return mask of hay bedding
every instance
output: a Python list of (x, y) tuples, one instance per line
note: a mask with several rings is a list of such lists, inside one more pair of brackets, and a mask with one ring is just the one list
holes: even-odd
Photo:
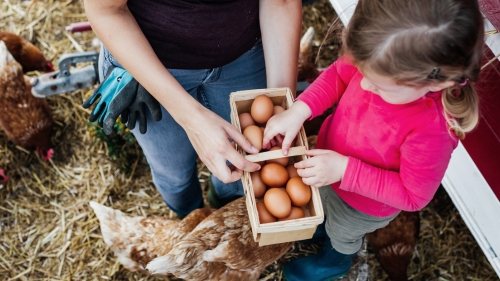
[[(94, 200), (124, 211), (130, 215), (154, 215), (175, 216), (164, 204), (152, 183), (149, 170), (136, 143), (127, 141), (128, 136), (126, 130), (116, 136), (120, 141), (116, 142), (102, 138), (92, 125), (87, 124), (88, 111), (81, 108), (81, 102), (91, 89), (83, 89), (64, 95), (48, 98), (57, 125), (53, 139), (56, 147), (53, 161), (47, 162), (8, 141), (4, 133), (0, 130), (0, 165), (11, 179), (0, 191), (0, 280), (177, 280), (173, 278), (157, 278), (129, 272), (119, 265), (112, 252), (108, 250), (101, 237), (98, 222), (88, 205), (88, 200)], [(439, 203), (431, 205), (422, 211), (422, 232), (409, 272), (411, 280), (497, 280), (496, 275), (446, 194), (442, 192)], [(0, 3), (0, 29), (21, 34), (33, 42), (55, 63), (62, 54), (85, 50), (98, 50), (92, 44), (93, 32), (69, 34), (64, 31), (65, 25), (86, 20), (82, 1), (21, 1), (5, 0)], [(312, 25), (316, 30), (315, 52), (335, 14), (327, 0), (322, 0), (304, 8), (303, 30)], [(282, 280), (281, 267), (291, 259), (317, 252), (321, 245), (296, 244), (284, 257), (268, 267), (261, 276), (261, 280)], [(336, 59), (340, 43), (337, 36), (327, 41), (320, 54), (317, 66), (325, 67)], [(371, 267), (370, 275), (373, 280), (383, 280), (387, 278), (378, 265), (372, 253), (368, 251), (368, 256), (357, 259), (361, 264), (367, 260)], [(200, 162), (200, 180), (205, 191), (208, 171)], [(357, 270), (355, 266), (347, 279), (356, 280)], [(107, 151), (126, 151), (126, 154), (112, 155)]]

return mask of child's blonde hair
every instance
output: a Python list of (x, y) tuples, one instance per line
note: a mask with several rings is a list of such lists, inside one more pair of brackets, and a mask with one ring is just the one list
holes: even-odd
[(361, 69), (368, 68), (382, 75), (390, 76), (398, 83), (413, 86), (426, 86), (448, 81), (455, 81), (455, 86), (443, 90), (442, 100), (446, 117), (451, 128), (455, 133), (461, 139), (478, 124), (478, 98), (475, 90), (469, 81), (477, 81), (479, 77), (484, 39), (483, 18), (476, 0), (360, 0), (346, 31), (344, 39), (345, 51), (352, 56), (353, 62)]

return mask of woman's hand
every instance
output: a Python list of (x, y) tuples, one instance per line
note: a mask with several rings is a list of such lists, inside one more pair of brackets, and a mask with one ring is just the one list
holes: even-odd
[(312, 157), (310, 158), (294, 164), (295, 167), (299, 176), (301, 176), (304, 183), (315, 187), (319, 187), (332, 184), (342, 180), (344, 174), (348, 163), (348, 157), (331, 150), (325, 150), (316, 149), (312, 150), (307, 150), (305, 154)]
[[(196, 110), (191, 111), (199, 113), (192, 115), (190, 119), (183, 127), (187, 134), (193, 146), (201, 160), (214, 175), (224, 183), (234, 182), (242, 177), (243, 170), (253, 172), (260, 169), (260, 165), (246, 160), (231, 144), (229, 140), (230, 139), (237, 143), (244, 150), (249, 153), (258, 153), (258, 150), (250, 143), (248, 139), (244, 136), (232, 125), (211, 111), (201, 106)], [(229, 161), (234, 167), (227, 166), (226, 161)]]
[(291, 146), (293, 141), (304, 122), (306, 120), (311, 116), (311, 111), (307, 105), (300, 101), (298, 101), (293, 104), (291, 108), (279, 114), (274, 116), (266, 123), (266, 127), (264, 131), (263, 144), (263, 148), (268, 149), (272, 146), (272, 139), (276, 138), (282, 145), (282, 151), (284, 155), (288, 155), (288, 151)]

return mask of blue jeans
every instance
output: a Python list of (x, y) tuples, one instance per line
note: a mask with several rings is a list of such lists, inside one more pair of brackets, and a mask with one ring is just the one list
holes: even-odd
[[(203, 205), (202, 193), (197, 174), (198, 174), (196, 162), (197, 154), (183, 129), (162, 106), (162, 121), (155, 122), (149, 112), (147, 118), (147, 133), (143, 135), (138, 130), (138, 124), (132, 132), (142, 149), (151, 168), (154, 183), (168, 207), (179, 214), (185, 215)], [(186, 91), (203, 105), (217, 114), (230, 123), (230, 113), (229, 96), (231, 92), (251, 89), (266, 88), (266, 72), (262, 44), (259, 42), (250, 50), (234, 61), (222, 67), (211, 69), (192, 70), (176, 69), (168, 69)], [(227, 198), (244, 195), (241, 180), (232, 183), (226, 184), (212, 176), (211, 180), (215, 187), (215, 191), (220, 198)], [(99, 63), (101, 82), (110, 65), (121, 66), (103, 46), (100, 54)]]

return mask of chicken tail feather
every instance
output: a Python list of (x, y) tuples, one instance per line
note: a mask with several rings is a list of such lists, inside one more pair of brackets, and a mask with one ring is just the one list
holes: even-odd
[(93, 209), (96, 215), (100, 222), (101, 230), (103, 237), (105, 242), (108, 246), (113, 247), (115, 240), (119, 238), (122, 239), (124, 238), (123, 234), (123, 230), (129, 225), (131, 220), (136, 220), (136, 218), (130, 218), (124, 215), (121, 211), (110, 208), (98, 203), (92, 200), (89, 204)]
[(121, 264), (126, 268), (132, 271), (140, 271), (145, 270), (141, 264), (142, 255), (148, 252), (144, 249), (136, 249), (138, 241), (136, 241), (138, 237), (143, 237), (144, 231), (140, 224), (140, 220), (144, 217), (128, 217), (119, 210), (115, 210), (93, 201), (89, 202), (89, 203), (100, 222), (101, 231), (104, 241), (117, 256)]
[(177, 264), (172, 256), (166, 255), (165, 255), (152, 260), (153, 261), (149, 262), (146, 268), (152, 274), (164, 274), (170, 272), (170, 268), (177, 265)]
[(197, 263), (203, 262), (203, 259), (200, 259), (199, 254), (203, 252), (203, 242), (187, 238), (176, 244), (172, 250), (167, 254), (156, 258), (147, 264), (146, 269), (150, 271), (153, 274), (166, 274), (168, 273), (173, 274), (179, 278), (185, 278), (184, 273), (185, 275), (190, 268), (195, 268)]

